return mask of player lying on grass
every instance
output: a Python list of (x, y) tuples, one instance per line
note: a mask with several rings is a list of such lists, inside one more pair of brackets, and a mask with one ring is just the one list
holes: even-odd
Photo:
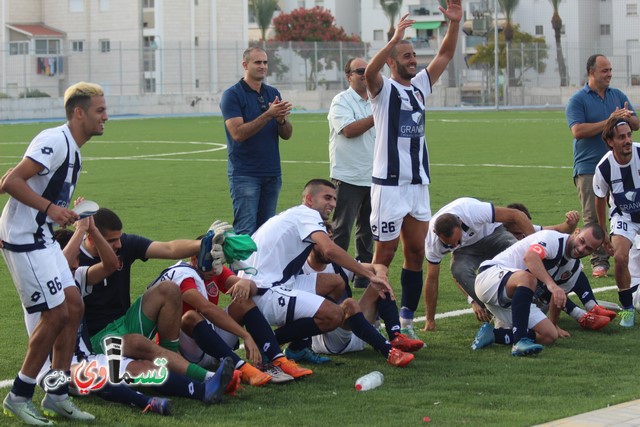
[[(344, 321), (342, 325), (334, 330), (312, 337), (312, 348), (314, 352), (326, 354), (342, 354), (350, 352), (363, 350), (367, 343), (386, 358), (389, 364), (400, 367), (405, 366), (415, 358), (410, 352), (417, 351), (424, 347), (424, 342), (413, 339), (400, 333), (400, 323), (398, 310), (395, 301), (388, 292), (383, 299), (373, 287), (367, 287), (359, 301), (353, 300), (349, 283), (354, 279), (354, 274), (325, 258), (321, 252), (315, 246), (309, 255), (303, 268), (304, 274), (321, 276), (327, 274), (336, 274), (343, 278), (344, 282), (342, 294), (336, 301), (344, 311)], [(384, 321), (387, 333), (391, 340), (385, 339), (372, 324), (376, 319), (377, 314)], [(387, 268), (380, 264), (363, 264), (363, 267), (378, 275), (387, 275)], [(317, 286), (299, 287), (294, 285), (294, 289), (316, 293), (322, 295), (322, 291)], [(325, 221), (328, 237), (333, 238), (333, 230), (330, 222)]]

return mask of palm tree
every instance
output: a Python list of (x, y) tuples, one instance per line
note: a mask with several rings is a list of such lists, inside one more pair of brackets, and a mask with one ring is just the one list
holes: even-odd
[(392, 38), (395, 32), (394, 24), (399, 14), (402, 4), (403, 0), (379, 0), (381, 6), (385, 15), (389, 18), (390, 24), (390, 28), (387, 34), (388, 38), (388, 42)]
[[(499, 0), (500, 5), (502, 10), (505, 15), (506, 20), (506, 24), (504, 30), (505, 39), (507, 47), (507, 52), (509, 52), (511, 46), (511, 42), (513, 39), (514, 31), (512, 23), (512, 16), (513, 12), (518, 5), (520, 0)], [(511, 59), (507, 55), (507, 61), (509, 87), (515, 84), (515, 70), (511, 63)]]
[(252, 0), (254, 12), (256, 20), (261, 32), (261, 40), (266, 40), (266, 32), (270, 25), (272, 21), (273, 15), (277, 7), (278, 0)]
[(566, 65), (562, 51), (561, 40), (562, 19), (560, 17), (558, 12), (559, 4), (562, 0), (549, 0), (552, 4), (554, 11), (551, 21), (554, 32), (556, 44), (556, 51), (559, 75), (560, 75), (560, 87), (568, 86), (568, 81)]

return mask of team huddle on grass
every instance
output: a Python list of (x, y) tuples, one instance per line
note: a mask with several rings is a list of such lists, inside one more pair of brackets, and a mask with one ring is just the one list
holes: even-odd
[[(3, 404), (4, 413), (33, 425), (52, 425), (51, 415), (91, 422), (95, 416), (77, 407), (68, 395), (94, 393), (105, 400), (136, 406), (147, 412), (170, 415), (172, 395), (214, 404), (235, 393), (241, 383), (256, 387), (293, 381), (314, 374), (309, 364), (331, 363), (331, 355), (355, 352), (370, 346), (392, 367), (406, 367), (426, 345), (417, 335), (412, 321), (422, 296), (427, 310), (424, 332), (435, 330), (440, 268), (445, 255), (451, 255), (451, 274), (481, 323), (475, 338), (468, 337), (473, 351), (495, 344), (510, 345), (512, 356), (533, 356), (568, 333), (557, 325), (562, 310), (586, 329), (601, 330), (619, 315), (621, 327), (632, 327), (640, 300), (636, 282), (640, 281), (640, 145), (632, 142), (632, 133), (640, 125), (629, 101), (608, 88), (612, 67), (602, 55), (594, 55), (587, 64), (589, 83), (567, 106), (567, 118), (575, 139), (576, 166), (575, 183), (583, 204), (583, 228), (577, 228), (581, 216), (573, 210), (557, 225), (534, 225), (527, 207), (517, 203), (503, 207), (467, 196), (452, 201), (431, 215), (429, 188), (431, 177), (424, 125), (425, 101), (454, 54), (462, 13), (460, 0), (448, 0), (442, 11), (449, 23), (438, 53), (425, 70), (418, 70), (415, 51), (403, 36), (414, 21), (403, 15), (390, 42), (369, 60), (350, 58), (344, 68), (350, 88), (335, 97), (329, 112), (331, 180), (313, 177), (302, 189), (300, 204), (275, 214), (281, 179), (278, 141), (292, 137), (291, 106), (276, 89), (265, 84), (268, 56), (261, 48), (248, 48), (243, 55), (244, 78), (224, 93), (221, 103), (228, 145), (229, 185), (234, 214), (234, 225), (218, 220), (196, 238), (159, 241), (124, 232), (118, 213), (80, 198), (71, 203), (81, 168), (80, 148), (94, 136), (102, 135), (108, 117), (103, 89), (94, 83), (76, 83), (64, 93), (67, 123), (41, 132), (33, 139), (20, 163), (2, 175), (0, 191), (11, 195), (0, 218), (2, 252), (23, 305), (29, 341), (23, 363)], [(609, 255), (613, 256), (621, 306), (598, 304), (580, 259), (592, 255), (592, 277), (607, 275)], [(130, 295), (133, 263), (153, 258), (168, 262), (141, 295)], [(402, 246), (401, 294), (397, 300), (387, 275), (400, 242)], [(615, 105), (601, 117), (593, 117), (586, 106), (597, 97)], [(41, 414), (32, 401), (37, 384), (45, 390)], [(346, 250), (356, 220), (356, 258)], [(359, 164), (354, 183), (343, 163)], [(357, 141), (368, 155), (339, 145)], [(580, 145), (589, 138), (601, 143), (600, 151)], [(566, 296), (571, 291), (580, 298), (581, 307)], [(232, 302), (220, 307), (221, 293), (229, 296)], [(380, 74), (385, 64), (390, 68), (390, 79)], [(242, 340), (245, 359), (235, 350)], [(364, 288), (355, 300), (352, 287)], [(423, 264), (427, 265), (423, 294)], [(587, 157), (593, 170), (581, 163)]]

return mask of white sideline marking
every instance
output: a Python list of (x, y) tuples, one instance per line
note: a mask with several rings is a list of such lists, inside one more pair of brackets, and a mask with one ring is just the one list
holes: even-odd
[[(459, 316), (467, 314), (473, 314), (473, 309), (462, 309), (460, 310), (456, 310), (444, 313), (436, 314), (435, 318), (440, 319)], [(605, 287), (593, 289), (593, 294), (597, 293), (617, 289), (617, 287), (615, 286), (609, 286)], [(13, 379), (9, 380), (0, 380), (0, 388), (10, 387), (13, 383)], [(423, 316), (414, 319), (414, 322), (424, 322), (427, 318)], [(240, 348), (242, 349), (245, 347), (241, 344)]]

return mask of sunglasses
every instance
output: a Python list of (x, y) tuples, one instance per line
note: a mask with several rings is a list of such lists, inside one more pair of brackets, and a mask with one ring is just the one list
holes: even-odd
[(355, 73), (361, 76), (364, 75), (365, 71), (365, 68), (357, 68), (359, 69), (352, 70), (351, 69), (350, 74)]
[(257, 99), (260, 105), (260, 108), (262, 112), (266, 111), (268, 108), (268, 107), (265, 102), (264, 98), (260, 95)]

